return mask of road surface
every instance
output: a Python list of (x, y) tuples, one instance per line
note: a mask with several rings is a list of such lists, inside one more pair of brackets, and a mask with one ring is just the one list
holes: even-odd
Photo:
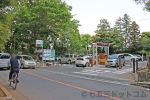
[[(113, 81), (106, 81), (87, 78), (86, 77), (76, 76), (72, 74), (68, 74), (67, 72), (71, 73), (70, 72), (82, 70), (82, 68), (67, 68), (63, 67), (63, 68), (58, 67), (56, 68), (50, 68), (46, 70), (44, 69), (39, 69), (41, 70), (35, 69), (23, 69), (20, 71), (19, 78), (20, 82), (18, 85), (17, 90), (27, 98), (27, 100), (150, 100), (150, 92), (145, 89), (138, 87), (130, 86), (128, 83), (124, 82), (119, 82), (121, 83), (111, 80)], [(1, 70), (0, 72), (0, 76), (7, 81), (8, 79), (8, 71), (6, 70)], [(60, 71), (60, 69), (62, 70), (64, 71)], [(65, 70), (62, 69), (67, 69)]]

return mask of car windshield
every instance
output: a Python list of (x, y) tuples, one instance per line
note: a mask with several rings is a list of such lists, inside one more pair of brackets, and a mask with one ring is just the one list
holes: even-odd
[(4, 55), (0, 55), (0, 59), (9, 59), (10, 57), (10, 55), (6, 55), (8, 54)]
[(84, 57), (86, 55), (81, 55), (78, 57)]
[(117, 59), (119, 57), (116, 55), (111, 55), (110, 54), (109, 59)]
[(23, 56), (23, 60), (29, 60), (33, 61), (33, 58), (29, 56)]

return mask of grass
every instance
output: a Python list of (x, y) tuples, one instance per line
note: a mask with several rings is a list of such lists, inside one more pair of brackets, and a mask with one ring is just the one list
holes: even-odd
[(141, 72), (150, 72), (150, 68), (149, 70), (148, 67), (145, 67), (138, 70)]

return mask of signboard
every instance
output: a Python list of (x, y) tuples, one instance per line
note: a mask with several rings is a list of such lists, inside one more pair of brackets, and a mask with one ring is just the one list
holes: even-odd
[(55, 60), (55, 50), (45, 49), (44, 48), (43, 56), (43, 60)]
[(36, 47), (43, 47), (43, 40), (36, 40)]
[(22, 52), (18, 52), (18, 55), (22, 55)]

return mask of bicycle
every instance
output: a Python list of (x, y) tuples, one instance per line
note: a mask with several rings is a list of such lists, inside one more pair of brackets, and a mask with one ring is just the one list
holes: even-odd
[(19, 83), (18, 78), (18, 73), (14, 72), (12, 75), (12, 81), (11, 80), (10, 83), (10, 87), (12, 82), (14, 83), (12, 84), (14, 84), (13, 87), (14, 91), (15, 90), (17, 86), (18, 81)]

